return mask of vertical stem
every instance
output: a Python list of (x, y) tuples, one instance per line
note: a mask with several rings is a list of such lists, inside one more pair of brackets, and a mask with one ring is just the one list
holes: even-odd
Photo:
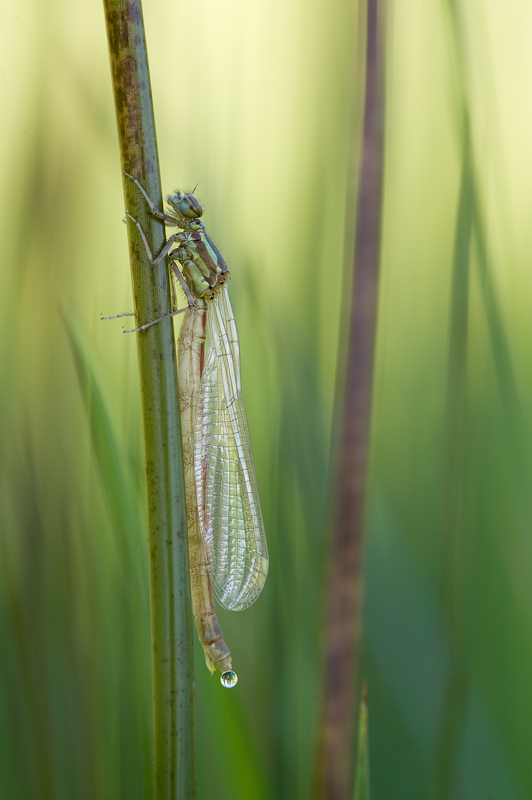
[(444, 466), (443, 509), (442, 517), (443, 527), (441, 570), (442, 605), (449, 637), (450, 657), (449, 671), (445, 683), (442, 721), (439, 740), (438, 756), (437, 797), (443, 799), (451, 796), (456, 767), (456, 761), (463, 723), (467, 685), (467, 623), (465, 570), (467, 566), (466, 551), (466, 489), (465, 485), (468, 441), (467, 402), (468, 326), (470, 252), (474, 213), (469, 126), (466, 118), (464, 125), (464, 141), (462, 175), (457, 213), (451, 294), (449, 333), (449, 350), (445, 433), (446, 449)]
[[(175, 344), (171, 319), (137, 334), (138, 355), (143, 421), (147, 492), (150, 582), (155, 779), (154, 800), (196, 797), (195, 774), (192, 640), (187, 534)], [(121, 155), (122, 169), (138, 178), (158, 206), (162, 208), (156, 141), (142, 12), (140, 0), (104, 0)], [(171, 311), (167, 269), (164, 263), (152, 268), (135, 225), (128, 223), (132, 279), (137, 325)], [(152, 252), (159, 252), (164, 242), (164, 225), (148, 216), (146, 203), (130, 179), (124, 178), (125, 205), (145, 230)]]
[(366, 688), (364, 685), (360, 700), (359, 711), (357, 747), (356, 768), (356, 774), (354, 796), (354, 800), (369, 800), (370, 796), (370, 776), (369, 753), (368, 717), (367, 702), (367, 695)]
[(440, 800), (451, 796), (456, 778), (459, 752), (466, 706), (468, 686), (467, 658), (468, 654), (468, 626), (470, 615), (467, 600), (467, 491), (466, 482), (469, 441), (468, 408), (468, 367), (470, 268), (471, 246), (477, 215), (477, 201), (475, 187), (473, 146), (466, 83), (466, 75), (459, 5), (453, 0), (447, 0), (460, 84), (460, 116), (462, 164), (461, 179), (456, 218), (449, 317), (449, 339), (445, 428), (445, 446), (443, 470), (442, 517), (442, 546), (440, 564), (440, 595), (449, 651), (449, 662), (443, 677), (442, 715), (439, 732), (434, 796)]
[(340, 432), (335, 523), (333, 534), (329, 580), (327, 617), (325, 634), (326, 660), (317, 760), (315, 797), (330, 800), (351, 800), (353, 794), (358, 710), (360, 641), (362, 604), (361, 557), (367, 479), (373, 370), (375, 343), (380, 247), (383, 158), (384, 79), (382, 23), (383, 0), (367, 0), (366, 83), (362, 157), (359, 177), (353, 283), (349, 330), (346, 381)]

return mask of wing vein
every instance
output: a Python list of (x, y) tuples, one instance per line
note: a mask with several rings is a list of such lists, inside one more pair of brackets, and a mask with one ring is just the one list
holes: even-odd
[(213, 584), (216, 596), (225, 608), (240, 610), (252, 604), (262, 589), (267, 575), (268, 555), (246, 413), (241, 391), (239, 340), (227, 290), (224, 285), (208, 304), (207, 320), (209, 344), (203, 373), (195, 435), (195, 467), (200, 523), (206, 546), (211, 556), (213, 567)]

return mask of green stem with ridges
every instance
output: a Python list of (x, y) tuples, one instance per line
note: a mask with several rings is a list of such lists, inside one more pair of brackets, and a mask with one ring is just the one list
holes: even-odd
[[(172, 322), (166, 320), (137, 334), (137, 339), (145, 450), (149, 548), (154, 740), (154, 800), (173, 800), (177, 797), (196, 797), (192, 635), (186, 515), (175, 347)], [(141, 4), (139, 0), (104, 0), (120, 145), (122, 170), (136, 177), (162, 209), (156, 140)], [(165, 262), (152, 268), (136, 227), (128, 222), (132, 282), (137, 325), (171, 312), (168, 276)], [(159, 252), (165, 241), (164, 225), (148, 215), (145, 201), (131, 180), (124, 177), (125, 206), (141, 224), (153, 253)]]

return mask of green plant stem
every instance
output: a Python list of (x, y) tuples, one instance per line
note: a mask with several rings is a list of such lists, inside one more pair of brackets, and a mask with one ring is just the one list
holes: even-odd
[[(138, 354), (144, 435), (149, 540), (154, 742), (154, 799), (195, 798), (194, 710), (191, 613), (186, 517), (175, 346), (172, 321), (167, 320), (136, 334)], [(120, 145), (122, 169), (138, 178), (154, 201), (162, 208), (155, 130), (141, 5), (139, 0), (104, 0)], [(128, 222), (132, 281), (137, 324), (163, 316), (171, 311), (167, 269), (165, 263), (152, 268), (135, 226)], [(164, 225), (148, 216), (146, 204), (131, 180), (124, 178), (126, 206), (143, 227), (153, 252), (159, 252), (164, 242)]]
[(368, 719), (367, 696), (366, 686), (364, 687), (360, 698), (358, 728), (355, 780), (354, 800), (369, 800), (370, 796), (369, 744)]
[(464, 124), (463, 159), (461, 183), (457, 212), (450, 308), (448, 369), (445, 432), (446, 447), (444, 461), (442, 526), (441, 600), (446, 622), (449, 645), (449, 667), (444, 686), (444, 700), (438, 750), (437, 797), (442, 800), (451, 796), (455, 775), (457, 756), (462, 733), (467, 693), (468, 628), (467, 597), (467, 550), (466, 485), (469, 432), (467, 392), (468, 385), (469, 297), (471, 239), (473, 230), (474, 208), (473, 182), (468, 121), (466, 117)]

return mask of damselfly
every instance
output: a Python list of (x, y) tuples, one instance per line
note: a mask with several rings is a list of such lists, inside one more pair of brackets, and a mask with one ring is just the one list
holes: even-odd
[[(237, 678), (231, 667), (231, 657), (217, 622), (212, 589), (223, 608), (241, 611), (254, 602), (263, 588), (268, 569), (268, 555), (246, 414), (241, 389), (239, 339), (227, 289), (230, 274), (224, 260), (200, 221), (203, 210), (195, 195), (176, 193), (168, 197), (169, 213), (159, 212), (137, 179), (128, 175), (143, 194), (152, 215), (179, 230), (169, 238), (159, 255), (153, 257), (142, 227), (127, 211), (128, 216), (138, 228), (151, 262), (154, 266), (168, 256), (175, 277), (187, 297), (188, 308), (175, 310), (169, 316), (186, 312), (179, 336), (179, 381), (186, 491), (192, 602), (197, 631), (210, 670), (220, 669), (224, 686), (235, 685)], [(161, 320), (157, 319), (139, 326), (131, 332), (142, 331)], [(204, 360), (206, 329), (208, 346)]]

